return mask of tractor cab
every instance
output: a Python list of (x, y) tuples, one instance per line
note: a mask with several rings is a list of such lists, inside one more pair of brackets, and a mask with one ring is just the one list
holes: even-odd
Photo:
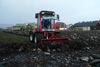
[(37, 18), (37, 27), (39, 31), (55, 31), (56, 30), (55, 21), (55, 20), (59, 20), (59, 15), (55, 14), (55, 12), (51, 11), (41, 11), (40, 13), (36, 13), (35, 18)]

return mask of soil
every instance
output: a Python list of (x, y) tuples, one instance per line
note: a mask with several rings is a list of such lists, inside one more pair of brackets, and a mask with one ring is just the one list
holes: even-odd
[[(2, 39), (0, 39), (0, 67), (100, 67), (100, 31), (62, 31), (60, 35), (62, 35), (62, 38), (67, 37), (69, 37), (70, 41), (69, 43), (63, 42), (65, 43), (58, 43), (62, 45), (60, 45), (55, 48), (53, 48), (54, 46), (53, 47), (49, 46), (51, 50), (52, 51), (47, 51), (43, 49), (42, 50), (40, 45), (40, 47), (37, 46), (42, 44), (37, 44), (29, 43), (29, 41), (28, 41), (24, 43), (22, 43), (23, 41), (19, 43), (17, 42), (19, 41), (7, 44), (3, 43)], [(49, 42), (47, 43), (44, 44), (46, 45), (50, 45), (51, 43)], [(26, 36), (25, 36), (26, 38), (28, 37)], [(4, 33), (7, 34), (9, 33)], [(54, 44), (56, 44), (55, 42)]]

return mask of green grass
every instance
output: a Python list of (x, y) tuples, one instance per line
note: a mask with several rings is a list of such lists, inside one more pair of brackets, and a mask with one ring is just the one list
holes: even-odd
[(26, 43), (30, 43), (29, 38), (28, 36), (22, 36), (13, 34), (5, 33), (0, 31), (0, 43), (6, 44), (19, 43), (25, 44)]

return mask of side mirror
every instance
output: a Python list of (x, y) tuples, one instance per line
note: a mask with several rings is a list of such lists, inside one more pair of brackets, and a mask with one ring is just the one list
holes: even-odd
[(36, 13), (35, 16), (35, 18), (38, 18), (38, 15), (40, 14)]
[(59, 17), (58, 13), (57, 15), (57, 19), (60, 20)]

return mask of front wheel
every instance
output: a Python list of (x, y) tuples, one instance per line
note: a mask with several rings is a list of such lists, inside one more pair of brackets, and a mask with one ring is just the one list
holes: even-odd
[(36, 45), (37, 41), (37, 36), (35, 36), (34, 38), (34, 42)]
[(34, 34), (32, 32), (29, 36), (29, 40), (32, 42), (34, 42)]
[(36, 43), (40, 43), (41, 39), (44, 39), (43, 33), (30, 33), (29, 38), (30, 41), (36, 44)]
[(36, 44), (37, 42), (37, 38), (36, 34), (31, 33), (29, 37), (29, 39), (31, 42)]

